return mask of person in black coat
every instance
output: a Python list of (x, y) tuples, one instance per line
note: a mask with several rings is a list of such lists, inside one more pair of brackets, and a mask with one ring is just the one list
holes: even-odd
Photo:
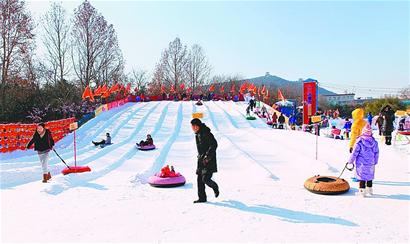
[(48, 129), (45, 128), (45, 124), (43, 123), (39, 123), (41, 124), (38, 124), (35, 132), (32, 138), (26, 146), (27, 150), (28, 149), (34, 144), (34, 150), (37, 151), (42, 167), (43, 177), (43, 183), (47, 183), (47, 181), (51, 179), (51, 175), (48, 169), (48, 167), (49, 151), (53, 149), (54, 143), (51, 133)]
[(281, 113), (278, 119), (279, 125), (279, 129), (284, 129), (285, 117), (284, 118), (283, 113)]
[(383, 134), (385, 137), (385, 144), (387, 145), (391, 145), (392, 135), (394, 128), (393, 121), (394, 123), (395, 117), (394, 112), (391, 106), (390, 105), (386, 105), (382, 110), (382, 114), (384, 119), (383, 124)]
[(198, 194), (199, 199), (193, 202), (196, 203), (206, 202), (207, 198), (205, 190), (205, 185), (206, 185), (212, 188), (216, 197), (220, 196), (219, 195), (219, 188), (216, 182), (211, 179), (213, 174), (217, 172), (217, 163), (216, 156), (217, 142), (210, 130), (207, 126), (198, 119), (196, 118), (191, 121), (192, 130), (195, 132), (196, 143), (198, 154), (197, 167), (196, 172), (197, 176)]
[(253, 110), (256, 106), (255, 100), (254, 99), (250, 99), (249, 103), (251, 111), (253, 111)]

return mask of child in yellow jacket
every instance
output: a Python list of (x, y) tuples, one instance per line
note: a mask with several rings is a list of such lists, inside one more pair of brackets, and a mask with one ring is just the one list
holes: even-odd
[(357, 138), (358, 137), (361, 135), (362, 130), (365, 126), (366, 125), (366, 121), (364, 119), (364, 109), (362, 108), (358, 108), (354, 110), (353, 110), (352, 114), (353, 122), (351, 129), (350, 141), (349, 146), (349, 150), (351, 154)]

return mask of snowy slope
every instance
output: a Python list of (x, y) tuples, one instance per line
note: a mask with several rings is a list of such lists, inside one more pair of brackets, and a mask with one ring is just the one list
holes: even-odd
[[(249, 121), (245, 119), (245, 103), (219, 102), (205, 102), (203, 106), (195, 106), (193, 102), (156, 102), (129, 104), (107, 112), (88, 122), (77, 131), (77, 160), (79, 165), (88, 165), (93, 169), (90, 173), (63, 175), (57, 173), (65, 167), (53, 154), (50, 161), (53, 177), (50, 183), (44, 184), (40, 182), (41, 171), (36, 154), (30, 151), (1, 155), (1, 241), (212, 241), (300, 241), (378, 241), (409, 242), (410, 177), (409, 160), (410, 153), (409, 146), (400, 142), (390, 148), (380, 143), (380, 162), (377, 166), (374, 186), (375, 196), (370, 198), (361, 199), (353, 195), (357, 190), (357, 183), (350, 182), (351, 172), (345, 172), (343, 177), (348, 180), (352, 188), (347, 194), (336, 196), (325, 196), (312, 194), (303, 188), (304, 181), (314, 175), (339, 175), (348, 157), (348, 141), (335, 140), (323, 137), (319, 137), (319, 159), (315, 161), (315, 136), (297, 131), (272, 130), (261, 120)], [(194, 136), (189, 123), (193, 112), (204, 112), (203, 120), (211, 129), (218, 142), (218, 172), (213, 177), (220, 186), (221, 196), (215, 200), (211, 189), (207, 189), (209, 203), (192, 205), (196, 197), (196, 149)], [(186, 177), (187, 183), (183, 187), (164, 189), (150, 187), (146, 179), (167, 164), (171, 164)], [(56, 148), (69, 164), (74, 164), (72, 138), (70, 134), (57, 144)], [(144, 138), (147, 133), (151, 134), (157, 147), (154, 151), (144, 152), (136, 150), (134, 143)], [(103, 149), (94, 147), (90, 142), (103, 137), (107, 131), (112, 134), (114, 144)]]

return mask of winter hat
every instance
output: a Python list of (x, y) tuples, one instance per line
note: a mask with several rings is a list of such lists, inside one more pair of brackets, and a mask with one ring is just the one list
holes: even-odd
[(373, 136), (372, 135), (372, 130), (370, 125), (369, 124), (368, 122), (366, 125), (362, 130), (362, 136), (369, 137)]
[(191, 125), (194, 125), (201, 126), (202, 124), (201, 120), (197, 119), (199, 118), (195, 118), (191, 120)]

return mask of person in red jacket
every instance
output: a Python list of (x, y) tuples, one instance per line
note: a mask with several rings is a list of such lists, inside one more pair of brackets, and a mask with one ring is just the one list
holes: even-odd
[(43, 178), (43, 183), (47, 183), (47, 181), (51, 179), (51, 175), (48, 169), (48, 167), (49, 151), (53, 149), (54, 143), (51, 133), (48, 129), (45, 128), (45, 123), (41, 123), (37, 125), (37, 128), (32, 138), (28, 144), (27, 143), (26, 148), (29, 149), (34, 143), (34, 150), (38, 152), (39, 159), (42, 166)]
[(272, 128), (277, 128), (277, 120), (278, 118), (275, 112), (272, 114)]

